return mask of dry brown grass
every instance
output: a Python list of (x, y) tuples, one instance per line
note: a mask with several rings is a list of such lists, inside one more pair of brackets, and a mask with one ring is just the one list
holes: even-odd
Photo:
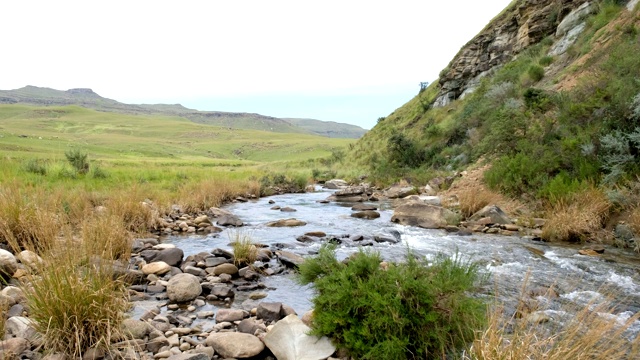
[(590, 187), (575, 194), (565, 201), (561, 201), (551, 207), (548, 213), (548, 219), (543, 228), (541, 237), (547, 241), (583, 241), (589, 239), (590, 236), (601, 230), (609, 214), (609, 211), (612, 205), (606, 195), (599, 189), (594, 187)]
[(120, 219), (124, 228), (131, 232), (140, 233), (144, 233), (156, 228), (157, 224), (158, 210), (153, 208), (150, 204), (145, 203), (145, 199), (147, 199), (148, 193), (142, 189), (137, 187), (133, 187), (127, 190), (123, 190), (110, 194), (110, 196), (104, 203), (107, 213)]
[(218, 179), (211, 179), (195, 183), (191, 183), (179, 189), (178, 194), (178, 202), (182, 205), (183, 211), (192, 213), (207, 210), (212, 207), (218, 207), (225, 203), (230, 201), (239, 196), (254, 195), (258, 196), (260, 193), (260, 184), (256, 181), (240, 181), (220, 178)]
[[(448, 190), (443, 193), (443, 199), (447, 199), (454, 195), (457, 197), (461, 214), (466, 218), (472, 215), (479, 210), (488, 205), (494, 204), (498, 206), (505, 212), (511, 215), (522, 211), (526, 208), (519, 202), (494, 191), (490, 190), (483, 184), (484, 172), (490, 168), (490, 165), (482, 165), (482, 159), (478, 163), (470, 167), (465, 175), (457, 179)], [(444, 206), (449, 206), (446, 202)]]
[(86, 218), (82, 226), (81, 234), (83, 243), (91, 253), (101, 258), (114, 260), (121, 259), (127, 261), (131, 253), (131, 242), (132, 238), (125, 226), (121, 217), (110, 214), (96, 214), (96, 215)]
[(55, 206), (41, 190), (23, 188), (16, 182), (0, 185), (0, 242), (6, 243), (17, 251), (26, 248), (30, 245), (37, 244), (38, 248), (47, 246), (57, 237), (60, 226), (60, 219), (55, 212)]
[[(505, 319), (501, 306), (497, 307), (490, 315), (488, 328), (478, 335), (465, 358), (475, 360), (510, 360), (533, 359), (558, 360), (579, 359), (607, 360), (634, 359), (640, 358), (640, 336), (629, 340), (627, 332), (630, 328), (640, 317), (640, 313), (636, 314), (623, 322), (619, 322), (614, 316), (615, 307), (607, 302), (600, 304), (589, 304), (583, 307), (573, 316), (568, 317), (564, 323), (558, 323), (551, 327), (546, 327), (542, 324), (529, 323), (525, 320)], [(516, 324), (508, 327), (509, 322)]]

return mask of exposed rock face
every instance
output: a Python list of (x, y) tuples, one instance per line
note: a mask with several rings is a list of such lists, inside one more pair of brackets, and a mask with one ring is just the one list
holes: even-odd
[(439, 93), (434, 104), (435, 107), (445, 106), (454, 100), (461, 98), (475, 90), (482, 78), (490, 74), (499, 67), (511, 60), (519, 53), (530, 45), (534, 45), (547, 36), (554, 35), (561, 21), (570, 13), (588, 1), (586, 0), (521, 0), (498, 16), (482, 31), (461, 49), (451, 62), (448, 67), (441, 72), (439, 82)]

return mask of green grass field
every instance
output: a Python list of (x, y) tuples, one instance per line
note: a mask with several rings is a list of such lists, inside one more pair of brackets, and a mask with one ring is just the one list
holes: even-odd
[(197, 124), (182, 118), (145, 115), (130, 115), (97, 111), (75, 106), (57, 107), (39, 107), (24, 105), (0, 105), (0, 152), (4, 157), (21, 158), (63, 159), (65, 151), (78, 148), (88, 153), (92, 160), (111, 162), (136, 162), (144, 161), (174, 165), (185, 163), (232, 165), (236, 166), (275, 161), (297, 161), (331, 156), (331, 150), (344, 148), (354, 140), (328, 138), (302, 134), (291, 134), (226, 128)]

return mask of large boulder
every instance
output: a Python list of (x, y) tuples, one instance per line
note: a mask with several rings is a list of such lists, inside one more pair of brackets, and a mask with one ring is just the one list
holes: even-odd
[(347, 187), (348, 183), (345, 181), (341, 179), (331, 179), (333, 180), (326, 181), (324, 185), (325, 188), (330, 189), (335, 189), (335, 190)]
[(206, 345), (213, 347), (216, 352), (224, 358), (248, 358), (256, 356), (264, 350), (264, 345), (260, 339), (253, 335), (244, 333), (232, 332), (221, 332), (210, 334), (205, 341)]
[(239, 227), (243, 226), (243, 222), (237, 216), (229, 214), (230, 215), (224, 215), (218, 218), (217, 223), (218, 225), (223, 226), (228, 226)]
[(283, 219), (267, 223), (266, 226), (271, 227), (293, 227), (302, 226), (306, 225), (306, 222), (292, 218), (288, 218), (290, 219)]
[(194, 275), (186, 273), (182, 273), (173, 276), (168, 282), (167, 287), (167, 296), (171, 302), (187, 302), (193, 300), (202, 293), (202, 288), (198, 277)]
[(395, 185), (384, 191), (384, 196), (390, 199), (401, 198), (408, 196), (417, 194), (418, 192), (416, 188), (412, 186), (407, 186)]
[(498, 206), (494, 205), (488, 205), (474, 214), (469, 218), (469, 221), (477, 221), (481, 219), (486, 218), (490, 219), (490, 223), (495, 224), (512, 224), (511, 220)]
[(394, 213), (391, 219), (392, 222), (404, 225), (415, 226), (430, 229), (444, 228), (447, 224), (447, 220), (455, 216), (455, 214), (449, 210), (441, 207), (428, 204), (423, 202), (411, 201), (399, 206), (395, 208)]
[(271, 330), (267, 334), (264, 339), (264, 343), (272, 352), (278, 360), (318, 360), (325, 359), (332, 355), (336, 349), (327, 337), (318, 338), (307, 334), (312, 330), (306, 325), (296, 315), (289, 315), (275, 324)]
[(11, 278), (16, 271), (18, 267), (18, 263), (16, 257), (10, 252), (4, 249), (0, 249), (0, 277)]

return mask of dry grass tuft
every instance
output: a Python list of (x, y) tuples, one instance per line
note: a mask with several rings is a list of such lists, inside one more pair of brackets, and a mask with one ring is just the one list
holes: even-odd
[(82, 226), (82, 240), (84, 244), (93, 254), (105, 259), (116, 260), (121, 259), (127, 261), (131, 254), (131, 242), (132, 238), (129, 232), (127, 231), (122, 219), (118, 216), (110, 214), (96, 214), (96, 215), (86, 218)]
[(601, 190), (594, 187), (591, 187), (574, 194), (566, 201), (560, 201), (549, 210), (548, 220), (543, 227), (541, 237), (548, 241), (583, 241), (602, 228), (608, 216), (612, 204), (607, 197)]
[(483, 332), (478, 334), (467, 354), (464, 358), (468, 360), (510, 360), (533, 359), (559, 360), (576, 359), (612, 360), (623, 359), (640, 359), (640, 338), (629, 339), (627, 332), (630, 328), (640, 317), (640, 312), (621, 323), (614, 315), (615, 307), (607, 302), (600, 304), (589, 304), (580, 309), (575, 315), (568, 317), (564, 323), (548, 328), (541, 324), (530, 323), (525, 320), (518, 320), (512, 327), (507, 324), (517, 320), (504, 318), (502, 308), (498, 307), (490, 315), (488, 328)]
[(158, 214), (150, 205), (144, 202), (146, 198), (143, 191), (135, 187), (127, 191), (121, 191), (113, 194), (105, 202), (105, 206), (109, 215), (118, 217), (121, 221), (125, 229), (132, 232), (139, 233), (144, 233), (156, 228)]
[[(70, 236), (57, 241), (54, 246), (42, 254), (43, 262), (30, 274), (23, 278), (22, 288), (26, 295), (31, 319), (35, 321), (36, 330), (43, 335), (43, 348), (56, 352), (61, 352), (72, 358), (81, 358), (88, 349), (97, 348), (108, 351), (112, 341), (122, 337), (120, 326), (129, 305), (126, 296), (126, 285), (115, 274), (115, 268), (107, 261), (96, 261), (95, 252), (113, 253), (115, 249), (107, 249), (108, 245), (98, 249), (94, 248), (93, 243), (79, 241)], [(107, 244), (106, 239), (101, 239)]]
[(9, 244), (13, 249), (17, 251), (34, 246), (38, 249), (47, 247), (56, 238), (60, 224), (59, 218), (53, 210), (53, 206), (45, 195), (33, 189), (29, 190), (22, 187), (15, 182), (0, 186), (0, 242)]
[(258, 250), (254, 243), (252, 237), (248, 234), (242, 231), (237, 230), (233, 231), (229, 230), (229, 237), (231, 241), (234, 255), (234, 264), (239, 267), (253, 264), (256, 260), (258, 254)]
[(482, 186), (472, 186), (474, 187), (459, 188), (456, 192), (458, 198), (460, 211), (464, 218), (467, 218), (488, 205), (496, 204), (500, 206), (503, 204), (509, 202), (502, 195), (490, 190), (489, 190)]

